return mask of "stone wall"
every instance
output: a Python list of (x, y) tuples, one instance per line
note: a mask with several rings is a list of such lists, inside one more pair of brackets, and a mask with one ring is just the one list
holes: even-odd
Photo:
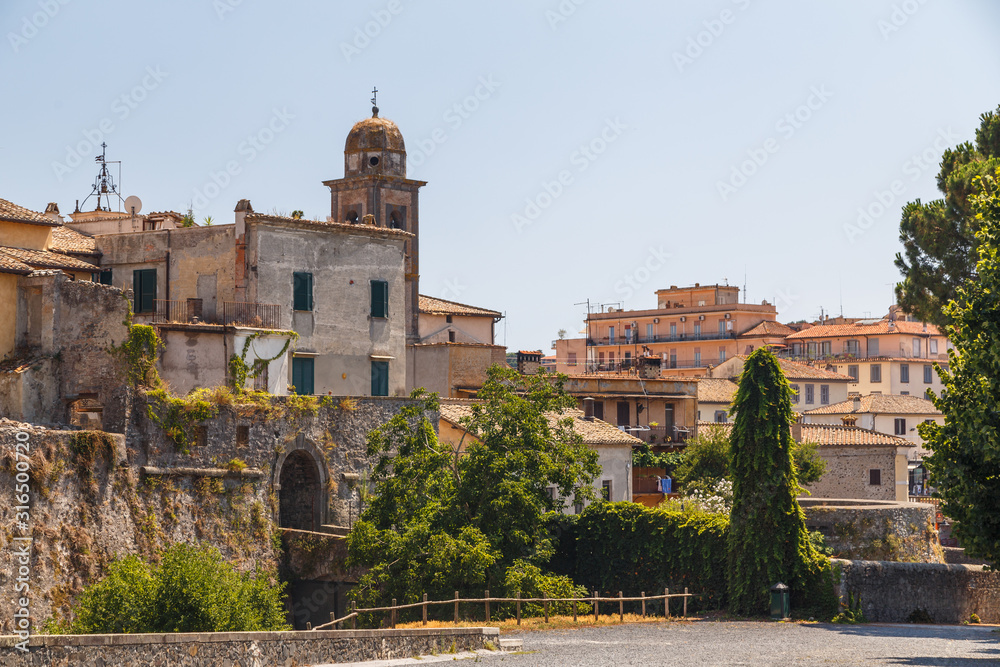
[(476, 628), (351, 630), (296, 632), (146, 634), (124, 635), (49, 635), (32, 637), (29, 642), (29, 653), (24, 653), (12, 647), (19, 639), (15, 637), (0, 637), (0, 667), (13, 667), (45, 665), (51, 667), (147, 667), (151, 665), (183, 665), (190, 667), (300, 665), (394, 659), (430, 654), (475, 650), (499, 646), (499, 630), (495, 628)]
[[(839, 446), (820, 446), (817, 453), (827, 464), (826, 470), (821, 479), (806, 487), (812, 497), (825, 498), (846, 498), (876, 500), (896, 500), (896, 477), (895, 472), (896, 446)], [(876, 485), (869, 484), (871, 469), (878, 469), (880, 473), (880, 484)]]
[(859, 597), (866, 619), (873, 622), (906, 622), (912, 613), (922, 609), (937, 623), (959, 623), (969, 620), (971, 613), (977, 614), (983, 623), (1000, 623), (1000, 572), (984, 571), (983, 566), (848, 560), (834, 560), (834, 564), (840, 569), (838, 593), (845, 602), (848, 592)]
[(818, 530), (825, 536), (827, 545), (834, 549), (834, 556), (839, 558), (934, 563), (944, 563), (944, 558), (934, 528), (934, 509), (931, 505), (916, 503), (902, 503), (891, 501), (868, 501), (816, 498), (800, 498), (799, 503), (806, 515), (806, 525), (811, 530)]

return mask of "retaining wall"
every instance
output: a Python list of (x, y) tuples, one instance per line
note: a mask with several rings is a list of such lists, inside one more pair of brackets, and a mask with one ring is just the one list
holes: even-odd
[(952, 565), (929, 563), (906, 563), (879, 561), (835, 560), (834, 565), (841, 567), (837, 593), (845, 603), (848, 593), (859, 596), (866, 619), (875, 622), (906, 622), (914, 611), (922, 608), (936, 623), (960, 623), (968, 620), (972, 613), (977, 614), (983, 623), (1000, 623), (1000, 572), (984, 570), (982, 565)]
[(300, 665), (402, 658), (435, 652), (464, 651), (487, 648), (487, 641), (498, 647), (499, 628), (477, 628), (350, 630), (300, 632), (143, 634), (121, 635), (44, 635), (29, 639), (29, 652), (25, 653), (13, 647), (18, 637), (0, 637), (0, 666), (103, 667), (110, 664), (119, 667), (147, 667), (151, 665), (182, 665), (189, 667)]

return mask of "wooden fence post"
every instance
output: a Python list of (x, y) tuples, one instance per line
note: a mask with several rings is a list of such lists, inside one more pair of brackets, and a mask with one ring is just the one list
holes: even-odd
[(330, 612), (331, 629), (337, 629), (338, 624), (337, 623), (333, 623), (336, 619), (336, 613), (334, 612)]
[(306, 626), (307, 631), (311, 631), (312, 629), (312, 627), (311, 622), (307, 622), (306, 624), (307, 628)]
[(664, 616), (667, 619), (669, 619), (669, 588), (664, 588), (665, 593), (664, 602), (665, 607)]
[(683, 599), (683, 616), (686, 617), (687, 606), (688, 596), (687, 598), (688, 592), (688, 588), (686, 587), (685, 586), (684, 591), (685, 596)]
[[(357, 617), (356, 615), (351, 618), (352, 629), (356, 629), (357, 625)], [(356, 614), (357, 605), (356, 601), (351, 601), (351, 612)]]
[(599, 614), (598, 604), (599, 606), (598, 593), (597, 589), (594, 592), (594, 616), (595, 624), (598, 620)]
[(548, 597), (547, 593), (543, 593), (544, 617), (545, 623), (548, 624), (549, 622), (549, 606)]
[(620, 622), (623, 622), (623, 592), (619, 590), (619, 606)]
[(394, 629), (396, 626), (396, 617), (397, 609), (396, 611), (397, 600), (393, 597), (392, 601), (390, 617), (390, 627)]
[(423, 625), (426, 626), (428, 622), (428, 614), (427, 595), (425, 592), (423, 595), (423, 605), (422, 609), (423, 615)]
[(646, 612), (646, 607), (645, 594), (644, 590), (641, 594), (641, 614), (643, 618), (645, 618)]
[(577, 619), (578, 609), (577, 600), (575, 597), (572, 602), (573, 612), (573, 620), (574, 624), (577, 623)]
[(516, 621), (518, 626), (522, 625), (521, 624), (521, 595), (520, 590), (517, 594), (516, 605)]
[(485, 592), (485, 615), (486, 623), (490, 623), (490, 600), (489, 602), (490, 593), (488, 589)]
[(459, 622), (459, 591), (455, 591), (454, 594), (455, 599), (454, 606), (454, 623), (457, 625)]

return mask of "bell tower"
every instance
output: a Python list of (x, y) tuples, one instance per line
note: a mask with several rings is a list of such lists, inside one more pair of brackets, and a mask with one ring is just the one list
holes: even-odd
[(406, 153), (403, 138), (397, 126), (390, 119), (380, 118), (375, 96), (372, 100), (372, 116), (355, 124), (347, 137), (344, 154), (344, 178), (322, 182), (331, 190), (331, 217), (333, 221), (360, 224), (366, 215), (372, 215), (376, 226), (403, 230), (414, 235), (405, 242), (406, 316), (407, 344), (413, 344), (418, 340), (419, 228), (418, 193), (427, 182), (406, 179)]

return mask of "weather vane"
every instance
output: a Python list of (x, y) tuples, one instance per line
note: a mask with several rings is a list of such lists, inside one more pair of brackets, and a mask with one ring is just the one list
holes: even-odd
[(373, 87), (373, 92), (372, 90), (373, 97), (371, 98), (373, 117), (377, 117), (378, 112), (377, 101), (377, 93), (378, 91), (376, 87)]

